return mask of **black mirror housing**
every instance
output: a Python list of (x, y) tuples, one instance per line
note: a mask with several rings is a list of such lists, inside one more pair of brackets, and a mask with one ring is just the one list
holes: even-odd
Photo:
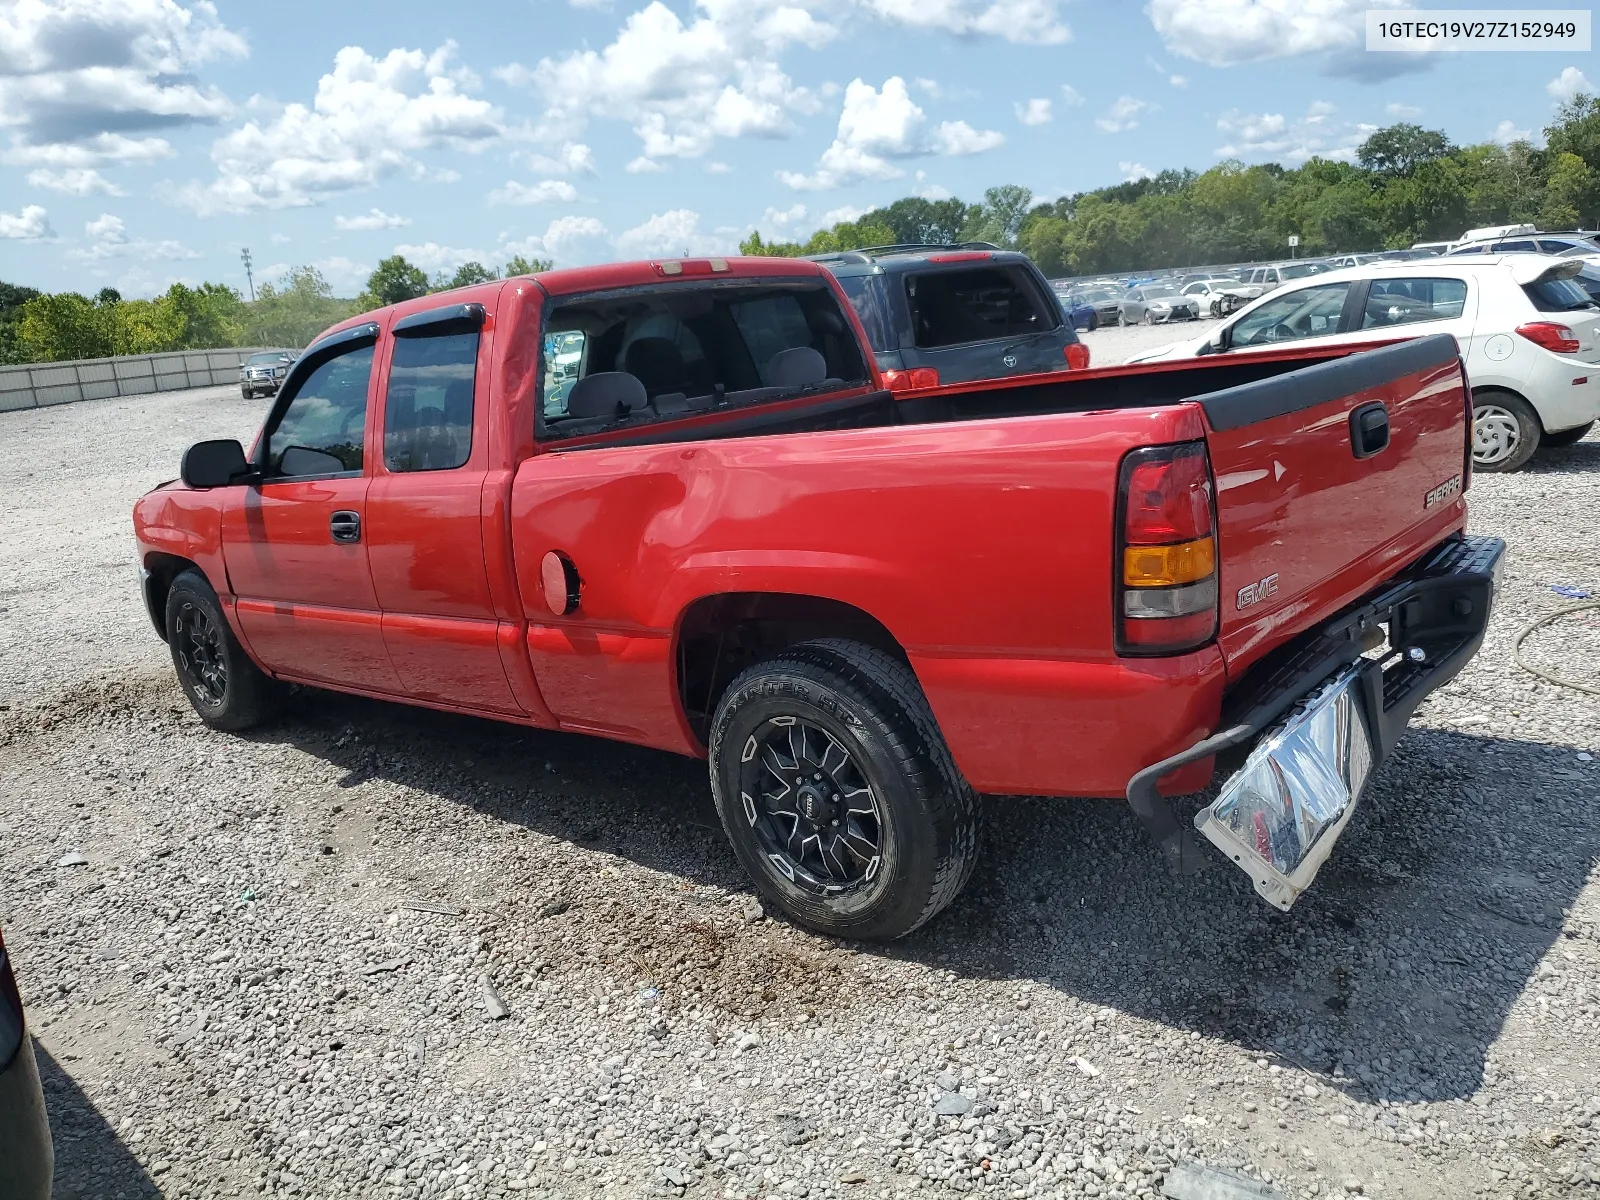
[(185, 451), (181, 464), (180, 475), (183, 483), (190, 488), (203, 489), (227, 486), (247, 482), (254, 470), (246, 457), (241, 443), (231, 438), (196, 442)]

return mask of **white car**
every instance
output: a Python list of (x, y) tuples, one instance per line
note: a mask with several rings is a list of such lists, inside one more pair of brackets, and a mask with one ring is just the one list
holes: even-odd
[(1189, 282), (1182, 287), (1181, 294), (1199, 302), (1201, 315), (1215, 318), (1228, 315), (1262, 294), (1262, 289), (1258, 286), (1245, 285), (1232, 278), (1210, 278)]
[(1573, 279), (1582, 267), (1581, 260), (1532, 253), (1373, 263), (1318, 275), (1255, 300), (1208, 335), (1132, 356), (1131, 363), (1213, 354), (1239, 354), (1304, 346), (1360, 344), (1434, 333), (1451, 333), (1460, 345), (1474, 399), (1474, 466), (1487, 472), (1520, 468), (1540, 446), (1564, 446), (1580, 440), (1600, 417), (1600, 308)]

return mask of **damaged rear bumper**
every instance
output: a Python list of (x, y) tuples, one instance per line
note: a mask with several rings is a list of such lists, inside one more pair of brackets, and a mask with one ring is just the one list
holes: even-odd
[[(1388, 756), (1422, 699), (1455, 677), (1481, 646), (1499, 581), (1505, 546), (1499, 538), (1464, 537), (1446, 542), (1366, 598), (1255, 667), (1228, 698), (1220, 731), (1187, 750), (1140, 771), (1127, 785), (1128, 802), (1155, 838), (1169, 867), (1178, 872), (1198, 870), (1206, 859), (1197, 839), (1157, 791), (1157, 780), (1186, 764), (1255, 742), (1243, 767), (1226, 781), (1217, 799), (1197, 815), (1193, 826), (1250, 875), (1262, 897), (1287, 910), (1311, 881), (1350, 818), (1368, 775)], [(1381, 657), (1370, 654), (1388, 644)]]

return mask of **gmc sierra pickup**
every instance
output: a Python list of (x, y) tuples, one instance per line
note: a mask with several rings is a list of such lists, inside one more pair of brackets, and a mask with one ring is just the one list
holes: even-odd
[[(839, 936), (892, 939), (919, 927), (959, 894), (977, 854), (977, 795), (1126, 796), (1172, 866), (1191, 868), (1215, 845), (1283, 909), (1307, 886), (1421, 697), (1457, 673), (1482, 642), (1503, 545), (1465, 535), (1470, 402), (1456, 346), (1449, 337), (1019, 377), (890, 393), (850, 305), (821, 266), (788, 259), (664, 260), (545, 272), (421, 298), (342, 322), (307, 348), (288, 374), (253, 446), (202, 441), (185, 452), (181, 477), (139, 499), (133, 514), (146, 602), (195, 711), (214, 728), (236, 731), (265, 718), (284, 684), (312, 685), (708, 757), (711, 789), (734, 850), (762, 893), (795, 921)], [(1193, 821), (1182, 821), (1165, 797), (1203, 789), (1221, 752), (1244, 761)]]

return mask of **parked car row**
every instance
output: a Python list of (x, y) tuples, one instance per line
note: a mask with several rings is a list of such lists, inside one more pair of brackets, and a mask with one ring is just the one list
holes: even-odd
[(1203, 336), (1133, 356), (1129, 361), (1145, 363), (1219, 354), (1246, 354), (1298, 344), (1364, 345), (1435, 332), (1454, 335), (1472, 386), (1474, 413), (1473, 465), (1483, 471), (1509, 471), (1522, 467), (1541, 446), (1565, 446), (1582, 439), (1600, 416), (1600, 267), (1576, 259), (1523, 253), (1436, 257), (1425, 262), (1378, 262), (1307, 277), (1257, 300)]

